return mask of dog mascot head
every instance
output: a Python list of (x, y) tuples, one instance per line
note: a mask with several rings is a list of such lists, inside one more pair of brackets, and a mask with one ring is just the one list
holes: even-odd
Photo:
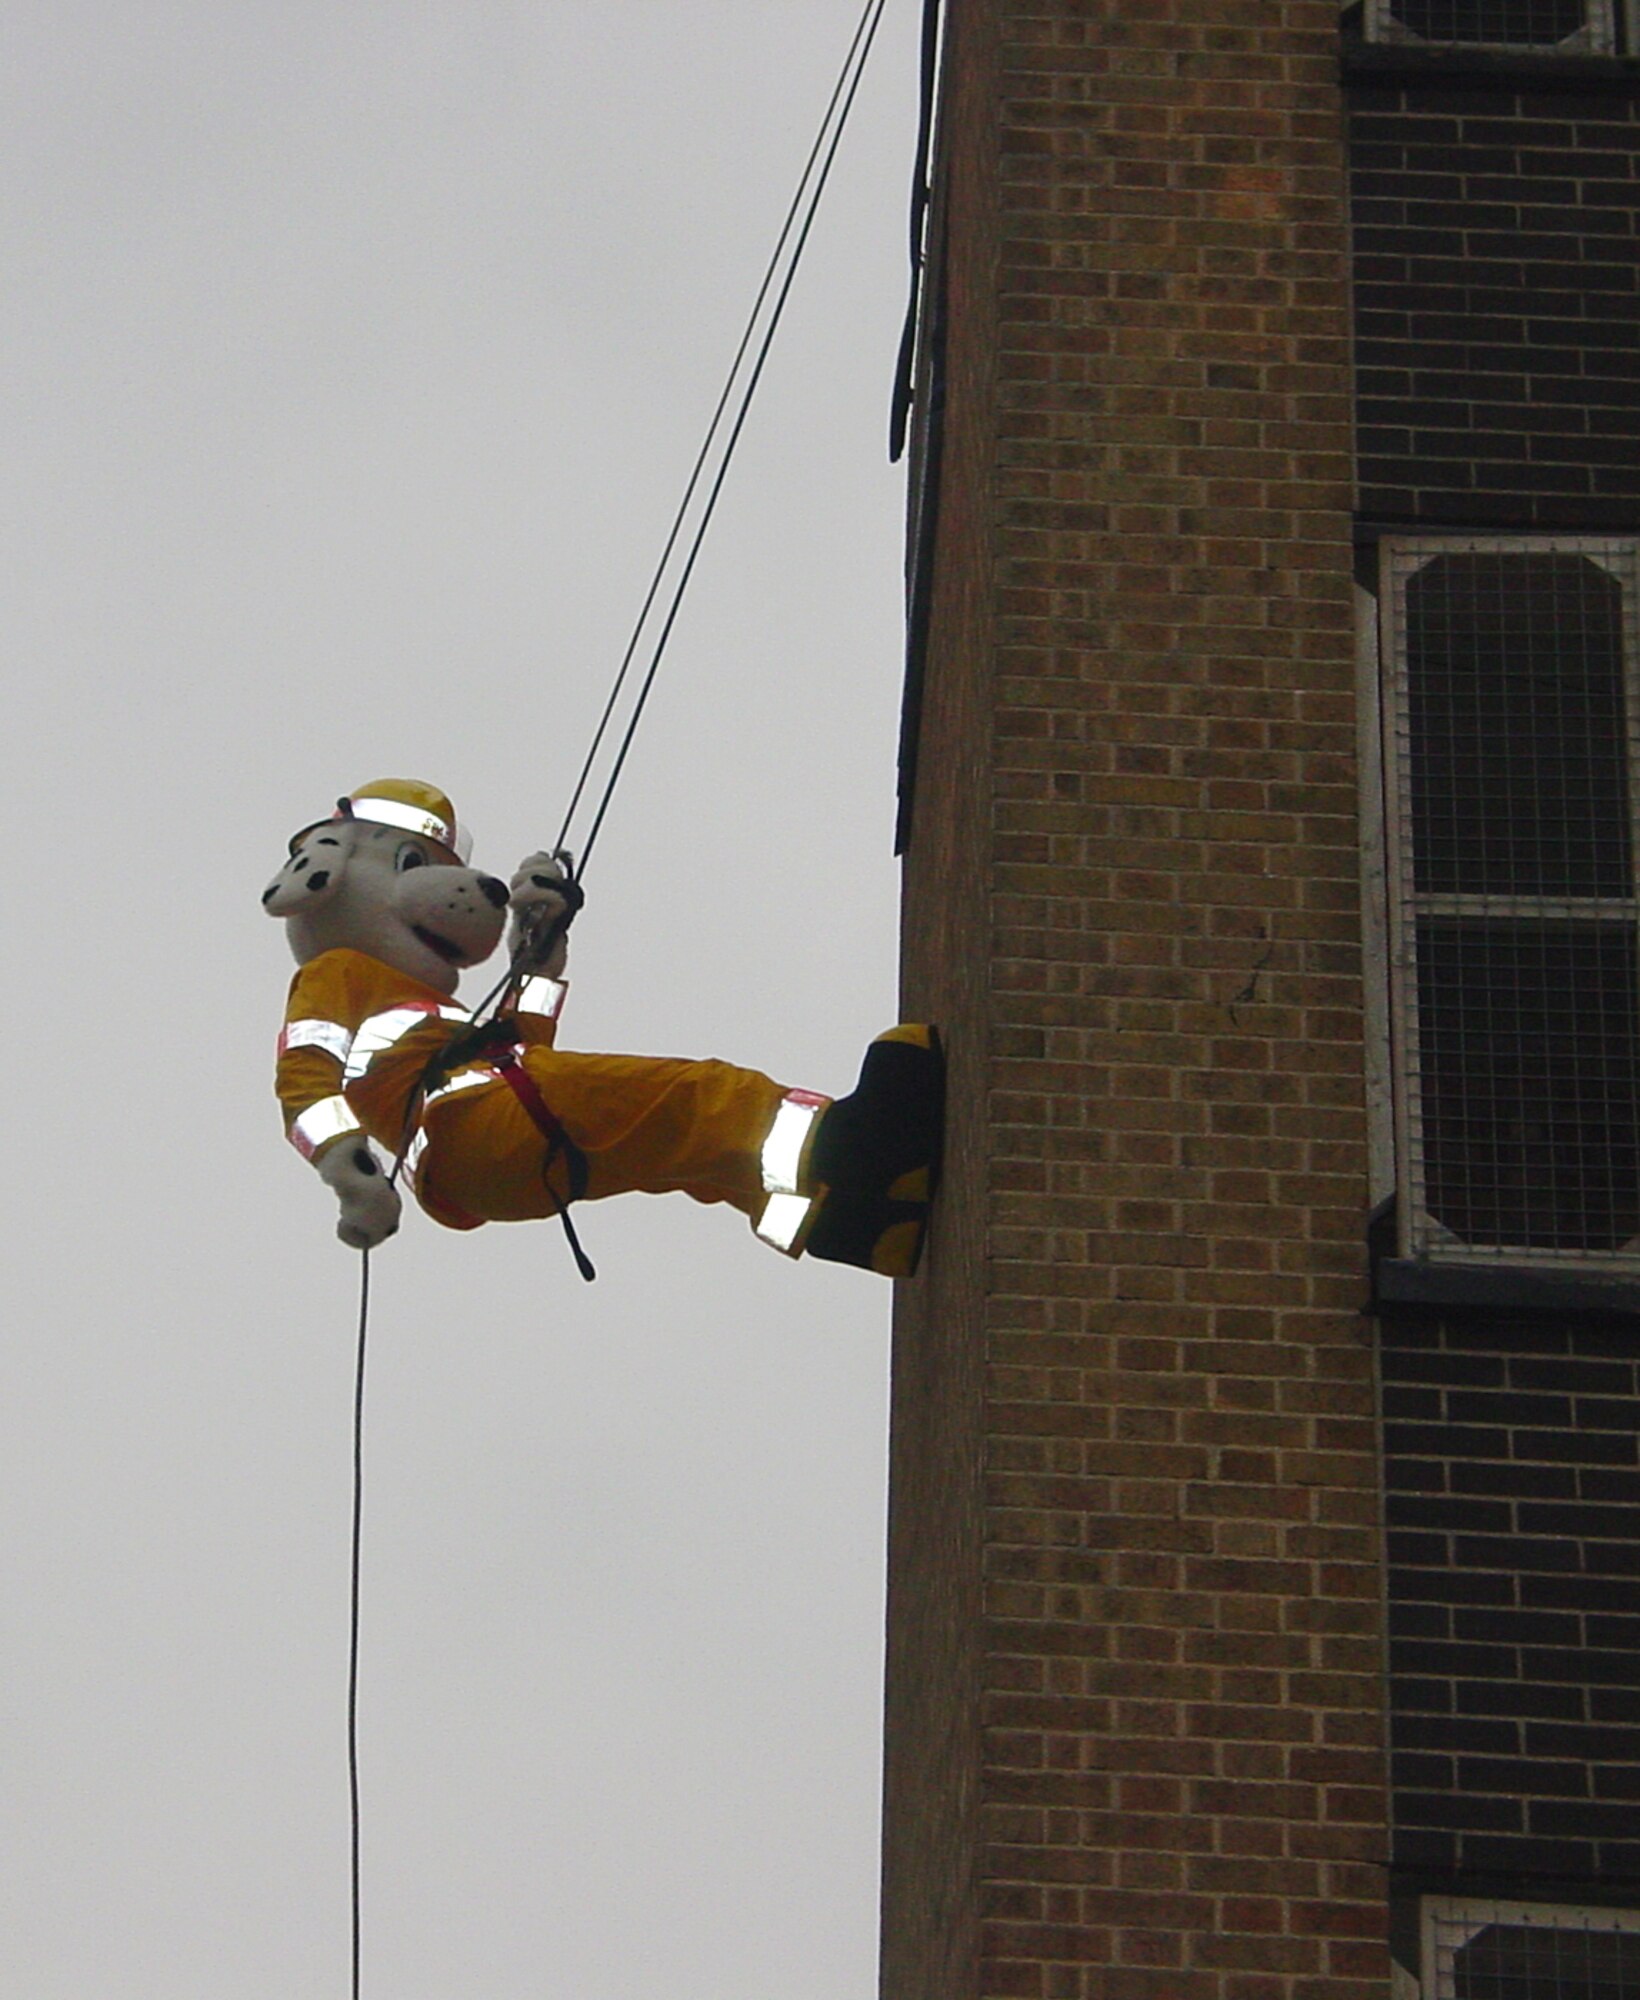
[(454, 994), (462, 970), (489, 957), (502, 937), (509, 903), (508, 884), (466, 866), (467, 842), (446, 796), (431, 786), (408, 780), (383, 780), (340, 800), (335, 818), (306, 827), (291, 840), (289, 858), (261, 896), (268, 914), (284, 919), (292, 951), (300, 966), (336, 947), (360, 951), (443, 993)]
[(512, 911), (511, 976), (524, 993), (538, 973), (555, 983), (565, 967), (567, 914), (577, 899), (569, 857), (539, 852), (525, 858), (510, 884), (467, 867), (467, 843), (446, 795), (420, 781), (384, 779), (340, 800), (334, 818), (307, 826), (291, 840), (289, 858), (261, 896), (264, 909), (282, 920), (300, 971), (292, 986), (276, 1075), (290, 1138), (340, 1200), (339, 1236), (353, 1248), (369, 1249), (398, 1228), (400, 1196), (375, 1156), (345, 1091), (362, 1016), (347, 1011), (357, 998), (357, 969), (344, 957), (341, 972), (327, 954), (354, 954), (375, 962), (378, 973), (363, 980), (380, 1021), (396, 1021), (393, 974), (405, 978), (411, 1021), (460, 1019), (459, 1010), (428, 1009), (424, 989), (453, 996), (462, 970), (491, 956)]

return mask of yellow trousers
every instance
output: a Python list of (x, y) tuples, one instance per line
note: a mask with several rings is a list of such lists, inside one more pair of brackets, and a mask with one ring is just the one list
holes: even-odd
[[(582, 1199), (596, 1199), (628, 1192), (662, 1193), (679, 1190), (702, 1202), (729, 1202), (756, 1222), (766, 1201), (760, 1155), (785, 1091), (762, 1073), (719, 1062), (628, 1057), (529, 1047), (519, 1059), (542, 1098), (586, 1159), (587, 1182)], [(419, 1168), (418, 1193), (431, 1215), (453, 1226), (553, 1216), (572, 1194), (570, 1166), (562, 1151), (543, 1174), (549, 1144), (507, 1082), (495, 1081), (439, 1099), (424, 1114), (428, 1145)]]

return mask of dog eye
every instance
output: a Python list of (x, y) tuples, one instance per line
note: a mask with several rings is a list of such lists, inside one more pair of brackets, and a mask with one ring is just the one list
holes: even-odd
[(428, 865), (426, 855), (413, 843), (407, 842), (400, 846), (395, 856), (395, 872), (403, 872)]

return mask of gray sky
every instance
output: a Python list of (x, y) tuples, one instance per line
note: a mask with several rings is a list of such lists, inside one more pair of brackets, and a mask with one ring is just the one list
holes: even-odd
[[(355, 1257), (334, 1242), (331, 1198), (281, 1141), (269, 1073), (290, 958), (256, 901), (292, 829), (368, 778), (414, 774), (444, 785), (499, 873), (551, 836), (856, 14), (855, 0), (14, 0), (0, 12), (3, 589), (11, 973), (5, 1204), (9, 1303), (0, 1382), (0, 1991), (19, 2000), (281, 2000), (347, 1992), (346, 1610)], [(417, 1215), (374, 1260), (362, 1704), (367, 1995), (394, 2000), (864, 2000), (874, 1987), (888, 1286), (861, 1273), (785, 1264), (729, 1213), (634, 1197), (585, 1212), (599, 1283), (583, 1287), (553, 1226), (448, 1234)], [(758, 406), (588, 884), (563, 1035), (568, 1046), (727, 1056), (812, 1088), (846, 1089), (866, 1039), (894, 1017), (893, 747), (900, 674), (900, 474), (884, 463), (885, 409), (901, 310), (918, 5), (894, 0)]]

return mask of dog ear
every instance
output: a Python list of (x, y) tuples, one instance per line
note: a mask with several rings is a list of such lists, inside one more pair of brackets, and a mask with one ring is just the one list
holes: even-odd
[(304, 834), (291, 856), (261, 895), (262, 904), (267, 913), (276, 917), (288, 917), (302, 910), (312, 910), (329, 899), (340, 885), (352, 852), (353, 834), (350, 824), (326, 822)]

